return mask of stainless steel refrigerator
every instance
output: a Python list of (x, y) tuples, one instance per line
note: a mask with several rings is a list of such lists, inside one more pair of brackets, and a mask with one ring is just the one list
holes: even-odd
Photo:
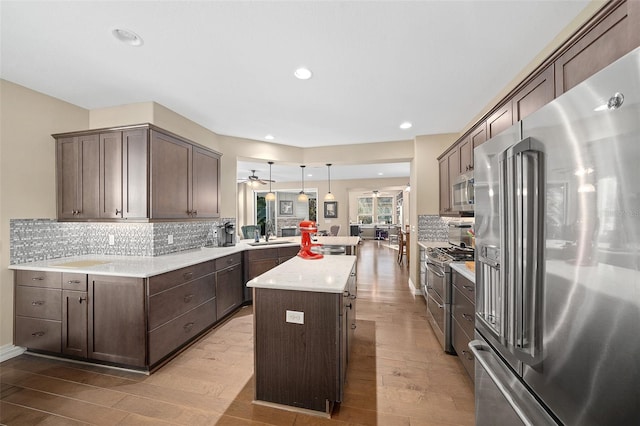
[(476, 358), (476, 425), (640, 425), (640, 47), (550, 103), (513, 127), (475, 149), (476, 305), (476, 339), (469, 344)]

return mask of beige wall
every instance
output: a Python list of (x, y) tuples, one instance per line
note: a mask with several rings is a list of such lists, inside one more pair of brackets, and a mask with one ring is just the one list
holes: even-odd
[(50, 134), (89, 128), (89, 111), (9, 82), (0, 79), (0, 347), (12, 344), (13, 338), (13, 273), (7, 269), (9, 264), (9, 219), (20, 218), (56, 218), (55, 179), (55, 143)]

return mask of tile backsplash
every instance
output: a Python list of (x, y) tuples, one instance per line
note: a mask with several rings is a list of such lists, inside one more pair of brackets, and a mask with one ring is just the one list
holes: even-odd
[(418, 241), (440, 242), (441, 241), (445, 242), (448, 241), (448, 220), (437, 215), (418, 215)]
[[(127, 223), (59, 222), (54, 219), (10, 219), (10, 263), (13, 264), (78, 255), (95, 254), (137, 256), (156, 256), (200, 247), (206, 244), (217, 245), (217, 236), (216, 227), (220, 224), (227, 222), (235, 223), (235, 218), (224, 218), (214, 221), (146, 223)], [(173, 237), (173, 243), (169, 245), (169, 236)], [(110, 245), (110, 237), (113, 241)]]

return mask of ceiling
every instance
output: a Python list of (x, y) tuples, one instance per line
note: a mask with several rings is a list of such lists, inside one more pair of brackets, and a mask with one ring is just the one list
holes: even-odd
[[(297, 1), (4, 1), (0, 2), (1, 26), (1, 78), (89, 109), (141, 102), (155, 101), (217, 133), (263, 141), (266, 134), (274, 135), (273, 143), (299, 147), (313, 147), (413, 139), (417, 135), (459, 132), (588, 4), (587, 0), (553, 1)], [(144, 39), (141, 47), (132, 47), (116, 40), (111, 33), (115, 27), (132, 30)], [(313, 77), (305, 82), (294, 78), (293, 71), (302, 65), (311, 68)], [(413, 122), (413, 127), (404, 131), (398, 127), (403, 121)], [(336, 178), (342, 173), (336, 166)]]
[[(346, 180), (380, 178), (378, 179), (391, 178), (405, 178), (409, 183), (410, 165), (407, 161), (398, 163), (368, 164), (331, 165), (331, 180)], [(286, 182), (292, 182), (296, 184), (295, 187), (299, 187), (302, 179), (302, 171), (299, 165), (293, 165), (273, 164), (271, 172), (271, 179), (279, 183)], [(255, 174), (262, 179), (269, 179), (269, 166), (267, 162), (258, 162), (238, 161), (237, 166), (237, 176), (238, 180), (246, 180), (248, 176), (252, 174), (252, 170), (255, 170)], [(320, 167), (314, 166), (306, 166), (304, 172), (306, 182), (315, 181), (325, 181), (328, 177), (328, 168), (325, 166)]]

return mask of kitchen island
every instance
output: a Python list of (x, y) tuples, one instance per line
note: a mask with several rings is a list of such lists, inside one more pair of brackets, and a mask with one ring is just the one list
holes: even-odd
[(248, 282), (247, 286), (253, 288), (255, 356), (255, 403), (328, 416), (336, 402), (342, 402), (349, 349), (355, 327), (356, 277), (356, 256), (326, 256), (321, 259), (307, 260), (297, 257), (290, 260)]

